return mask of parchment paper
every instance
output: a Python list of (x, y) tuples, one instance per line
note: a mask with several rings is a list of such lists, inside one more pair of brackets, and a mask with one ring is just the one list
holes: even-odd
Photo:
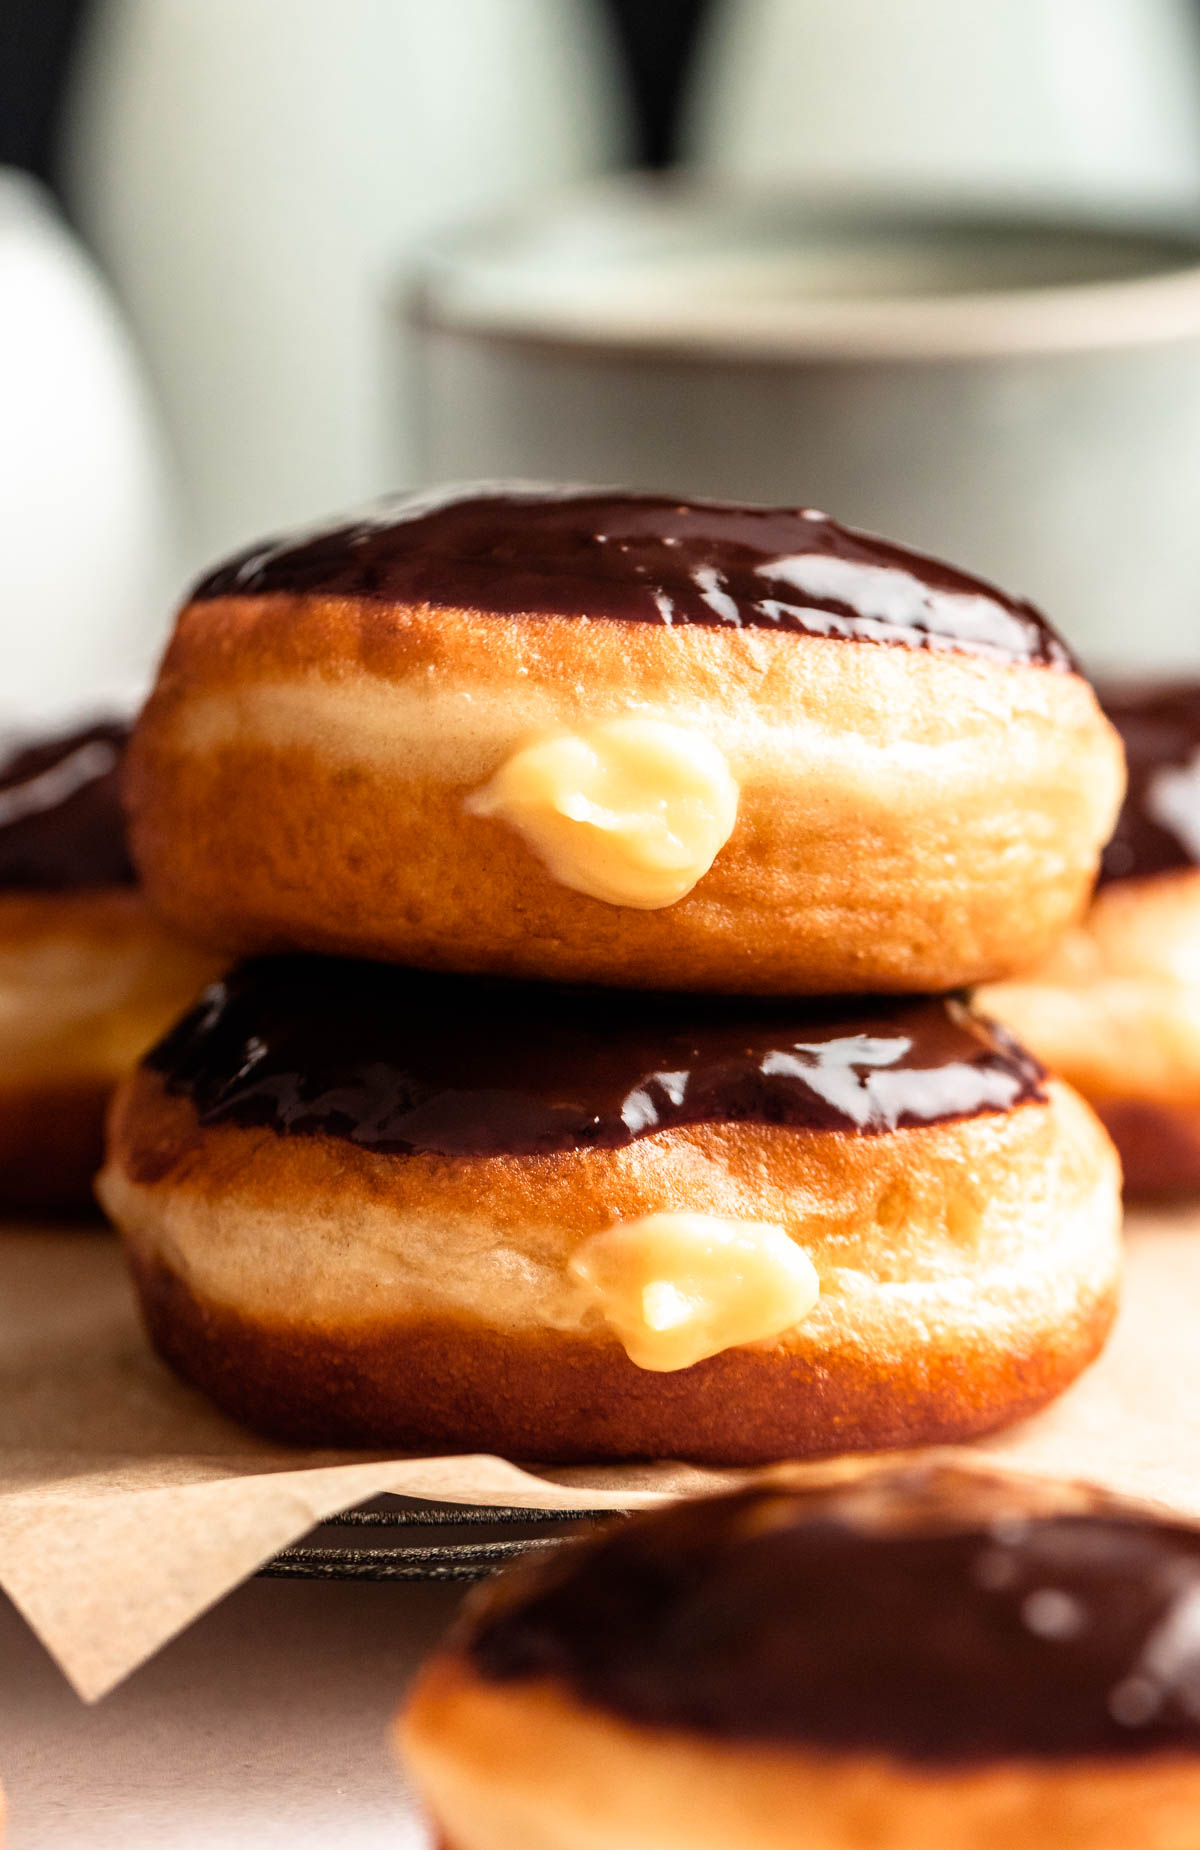
[[(228, 1422), (170, 1376), (144, 1343), (117, 1245), (103, 1233), (0, 1229), (0, 1586), (10, 1595), (82, 1697), (97, 1699), (263, 1562), (328, 1516), (384, 1491), (433, 1500), (528, 1507), (634, 1507), (735, 1482), (741, 1474), (676, 1465), (545, 1470), (482, 1455), (415, 1459), (288, 1450), (257, 1440)], [(1200, 1210), (1132, 1219), (1124, 1309), (1106, 1355), (1055, 1407), (1005, 1436), (944, 1454), (1076, 1479), (1145, 1498), (1200, 1521)]]

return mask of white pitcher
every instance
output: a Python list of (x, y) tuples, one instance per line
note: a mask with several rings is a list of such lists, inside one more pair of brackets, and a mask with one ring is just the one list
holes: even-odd
[(195, 563), (255, 535), (361, 500), (404, 477), (409, 436), (385, 375), (385, 298), (412, 241), (445, 220), (607, 165), (622, 145), (614, 67), (599, 11), (586, 0), (131, 0), (101, 0), (82, 52), (68, 126), (66, 158), (72, 204), (129, 309), (159, 383), (192, 504)]
[(147, 675), (161, 643), (178, 566), (173, 550), (171, 500), (165, 455), (144, 380), (118, 312), (96, 271), (44, 193), (24, 176), (0, 171), (0, 729), (50, 722), (76, 712), (129, 701)]
[(726, 0), (711, 12), (686, 111), (685, 141), (696, 163), (712, 171), (755, 181), (841, 182), (907, 194), (1004, 197), (1072, 210), (1090, 206), (1157, 212), (1200, 211), (1200, 21), (1193, 0)]

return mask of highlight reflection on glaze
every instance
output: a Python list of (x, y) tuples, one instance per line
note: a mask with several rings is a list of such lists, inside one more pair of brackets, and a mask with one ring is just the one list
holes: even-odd
[(1029, 1758), (1113, 1757), (1200, 1748), (1200, 1534), (1140, 1518), (1079, 1514), (962, 1526), (944, 1513), (935, 1533), (861, 1528), (803, 1498), (752, 1490), (615, 1527), (573, 1555), (566, 1550), (532, 1581), (482, 1610), (463, 1641), (476, 1672), (495, 1682), (547, 1677), (566, 1682), (584, 1701), (639, 1724), (715, 1736), (945, 1764)]
[(1067, 670), (1075, 666), (1065, 646), (1034, 606), (936, 560), (848, 528), (814, 510), (749, 506), (613, 491), (510, 484), (472, 484), (384, 501), (354, 521), (252, 548), (201, 581), (192, 598), (278, 593), (368, 598), (506, 614), (578, 616), (652, 624), (771, 628), (853, 640), (959, 650)]
[(672, 1126), (734, 1119), (869, 1134), (1009, 1108), (1041, 1096), (1042, 1068), (1004, 1032), (956, 1000), (770, 1001), (599, 991), (427, 974), (383, 965), (320, 957), (282, 957), (247, 962), (211, 989), (147, 1059), (171, 1091), (191, 1098), (202, 1122), (268, 1126), (282, 1135), (329, 1134), (376, 1151), (449, 1155), (548, 1154), (584, 1147), (615, 1148)]
[(135, 877), (128, 853), (119, 792), (120, 765), (127, 735), (126, 727), (113, 722), (100, 722), (64, 735), (20, 744), (0, 764), (0, 889), (56, 890), (131, 883)]
[(1129, 775), (1127, 795), (1111, 842), (1103, 854), (1101, 881), (1142, 877), (1200, 864), (1200, 683), (1168, 683), (1155, 686), (1114, 685), (1098, 690), (1102, 705), (1123, 738)]

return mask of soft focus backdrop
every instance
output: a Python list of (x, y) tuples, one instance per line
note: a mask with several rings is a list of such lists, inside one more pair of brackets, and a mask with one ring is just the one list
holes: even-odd
[[(951, 552), (1044, 598), (1091, 660), (1200, 667), (1190, 583), (1200, 576), (1200, 124), (1200, 9), (1195, 0), (735, 0), (229, 0), (5, 0), (0, 29), (0, 573), (3, 645), (0, 722), (136, 697), (187, 575), (235, 544), (448, 469), (618, 475), (670, 487), (814, 502)], [(655, 193), (604, 186), (603, 175), (672, 168)], [(617, 364), (636, 347), (636, 377)]]

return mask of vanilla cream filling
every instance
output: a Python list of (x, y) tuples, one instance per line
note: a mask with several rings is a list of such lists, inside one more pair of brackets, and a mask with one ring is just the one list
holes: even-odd
[(580, 733), (556, 732), (523, 746), (505, 759), (488, 784), (465, 799), (468, 813), (512, 825), (559, 883), (611, 904), (646, 910), (668, 907), (686, 895), (707, 872), (733, 830), (740, 792), (725, 757), (700, 731), (644, 716), (630, 715), (597, 723)]
[(811, 1259), (779, 1225), (686, 1212), (656, 1214), (616, 1225), (587, 1239), (568, 1263), (568, 1273), (592, 1293), (604, 1319), (636, 1366), (659, 1373), (679, 1370), (727, 1349), (770, 1339), (805, 1320), (817, 1301), (821, 1285)]

